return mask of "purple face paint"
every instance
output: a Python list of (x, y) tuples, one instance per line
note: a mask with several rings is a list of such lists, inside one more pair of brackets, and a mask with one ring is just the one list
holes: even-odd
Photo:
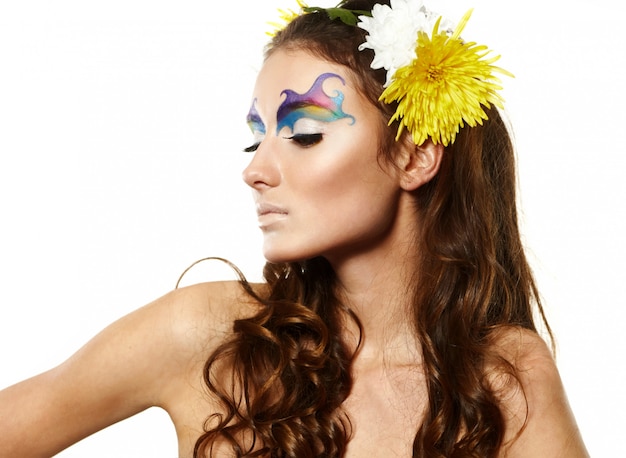
[(324, 73), (319, 76), (308, 91), (304, 94), (300, 94), (288, 89), (283, 91), (281, 95), (286, 95), (285, 99), (280, 106), (277, 113), (277, 135), (283, 127), (288, 127), (293, 132), (295, 123), (302, 118), (307, 118), (325, 122), (330, 122), (345, 118), (351, 119), (351, 124), (354, 124), (356, 118), (343, 112), (342, 105), (344, 99), (344, 95), (341, 91), (336, 90), (333, 96), (327, 95), (323, 90), (322, 86), (325, 80), (332, 78), (337, 78), (345, 85), (344, 79), (339, 75), (332, 73)]
[(256, 98), (254, 100), (248, 114), (246, 119), (249, 126), (252, 132), (257, 132), (261, 134), (265, 134), (266, 130), (265, 126), (261, 119), (261, 118), (256, 109)]

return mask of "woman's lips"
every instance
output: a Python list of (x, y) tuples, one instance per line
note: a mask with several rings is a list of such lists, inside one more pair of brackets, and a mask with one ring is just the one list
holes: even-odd
[(260, 227), (263, 228), (267, 227), (273, 223), (278, 221), (284, 218), (288, 213), (285, 209), (276, 205), (265, 203), (257, 203), (257, 212), (259, 224)]
[(286, 215), (287, 211), (280, 207), (272, 204), (264, 203), (257, 203), (257, 213), (259, 217), (264, 216), (270, 214), (275, 214)]

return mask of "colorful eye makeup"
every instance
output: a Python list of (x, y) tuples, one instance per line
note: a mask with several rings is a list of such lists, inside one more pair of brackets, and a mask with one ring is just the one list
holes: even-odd
[[(294, 135), (286, 138), (295, 141), (302, 146), (311, 146), (321, 141), (322, 134), (318, 132), (294, 134), (294, 128), (297, 122), (302, 119), (307, 119), (324, 122), (331, 122), (346, 118), (354, 124), (355, 118), (351, 115), (345, 113), (342, 107), (344, 95), (341, 91), (337, 90), (330, 96), (323, 91), (323, 83), (330, 78), (338, 78), (344, 86), (346, 81), (339, 75), (332, 73), (324, 73), (319, 75), (309, 90), (302, 95), (288, 88), (280, 93), (285, 96), (277, 111), (277, 134), (285, 127), (289, 128)], [(257, 99), (254, 100), (247, 116), (247, 122), (252, 132), (261, 136), (266, 135), (266, 127), (257, 111), (256, 106)], [(256, 150), (258, 142), (252, 146), (243, 150), (249, 152)]]
[(303, 94), (299, 94), (292, 90), (288, 89), (284, 90), (281, 94), (287, 96), (278, 109), (277, 116), (277, 133), (285, 127), (288, 127), (293, 133), (294, 125), (299, 119), (306, 118), (326, 122), (330, 122), (345, 118), (351, 119), (351, 124), (355, 123), (355, 118), (352, 116), (343, 112), (342, 105), (344, 98), (344, 94), (338, 90), (335, 91), (334, 95), (330, 96), (325, 93), (322, 86), (325, 81), (330, 78), (337, 78), (345, 85), (344, 79), (339, 75), (332, 73), (324, 73), (319, 76), (308, 91)]
[(256, 109), (256, 99), (254, 99), (253, 103), (247, 116), (246, 120), (252, 132), (257, 132), (261, 134), (266, 134), (265, 126), (262, 121), (261, 118)]

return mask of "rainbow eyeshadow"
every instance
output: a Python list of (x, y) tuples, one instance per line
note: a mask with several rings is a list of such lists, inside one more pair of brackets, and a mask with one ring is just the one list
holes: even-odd
[(338, 90), (331, 96), (327, 95), (323, 90), (322, 86), (325, 81), (330, 78), (337, 78), (345, 85), (344, 79), (339, 75), (332, 73), (324, 73), (319, 76), (308, 91), (304, 94), (300, 94), (288, 89), (283, 91), (281, 94), (287, 96), (278, 109), (277, 116), (277, 135), (283, 127), (288, 127), (293, 132), (295, 123), (302, 118), (307, 118), (325, 122), (330, 122), (345, 118), (351, 119), (351, 124), (354, 124), (356, 118), (343, 112), (342, 105), (344, 98), (344, 94)]
[(265, 126), (261, 119), (261, 118), (256, 109), (256, 103), (257, 99), (254, 99), (246, 119), (249, 126), (252, 132), (257, 132), (261, 134), (265, 134), (266, 130)]

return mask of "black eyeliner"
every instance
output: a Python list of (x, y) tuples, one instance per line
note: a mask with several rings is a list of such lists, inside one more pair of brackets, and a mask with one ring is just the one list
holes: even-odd
[(284, 137), (285, 139), (294, 141), (301, 146), (312, 146), (322, 141), (323, 137), (323, 133), (315, 133), (313, 134), (295, 134), (289, 137)]

